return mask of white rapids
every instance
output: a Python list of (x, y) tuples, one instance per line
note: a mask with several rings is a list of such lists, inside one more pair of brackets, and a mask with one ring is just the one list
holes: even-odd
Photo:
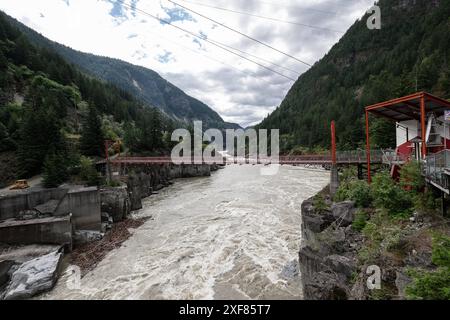
[(119, 248), (111, 252), (99, 263), (97, 267), (82, 278), (79, 289), (67, 285), (68, 275), (62, 276), (54, 290), (41, 298), (48, 299), (301, 299), (302, 295), (299, 281), (297, 261), (301, 237), (301, 203), (324, 187), (329, 182), (329, 173), (325, 171), (286, 166), (281, 167), (276, 176), (260, 176), (261, 166), (231, 165), (207, 178), (181, 179), (176, 181), (174, 185), (144, 200), (144, 208), (133, 214), (137, 217), (153, 216), (144, 225), (134, 231), (133, 235)]

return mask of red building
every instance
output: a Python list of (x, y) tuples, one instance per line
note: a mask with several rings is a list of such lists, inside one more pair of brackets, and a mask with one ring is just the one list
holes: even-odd
[(414, 94), (369, 106), (365, 108), (366, 116), (366, 129), (368, 180), (371, 181), (370, 166), (371, 166), (370, 151), (369, 114), (376, 116), (385, 118), (396, 123), (397, 144), (396, 155), (398, 159), (397, 163), (392, 165), (392, 176), (398, 175), (398, 165), (403, 162), (414, 159), (422, 162), (424, 170), (424, 174), (427, 181), (434, 186), (449, 195), (450, 159), (450, 102), (427, 93), (423, 92)]

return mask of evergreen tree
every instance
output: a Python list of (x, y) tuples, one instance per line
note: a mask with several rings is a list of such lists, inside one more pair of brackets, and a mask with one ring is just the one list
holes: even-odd
[(64, 152), (53, 152), (53, 151), (47, 155), (44, 163), (43, 172), (43, 182), (45, 187), (50, 188), (57, 187), (61, 184), (65, 182), (69, 177), (67, 165), (67, 158)]
[(102, 128), (101, 120), (94, 105), (91, 102), (89, 105), (89, 112), (83, 124), (81, 140), (80, 141), (80, 149), (83, 155), (90, 156), (97, 156), (101, 157), (104, 156), (103, 145), (104, 147), (104, 138)]
[(18, 145), (18, 158), (21, 170), (20, 175), (26, 177), (39, 173), (41, 171), (43, 163), (50, 150), (54, 152), (64, 152), (66, 149), (66, 145), (56, 118), (53, 113), (48, 113), (42, 108), (29, 108), (29, 111), (20, 129), (20, 139)]
[(150, 128), (151, 141), (152, 149), (154, 150), (162, 148), (163, 144), (163, 131), (160, 114), (158, 110), (157, 109), (153, 109), (151, 113), (151, 118), (150, 122), (151, 130)]

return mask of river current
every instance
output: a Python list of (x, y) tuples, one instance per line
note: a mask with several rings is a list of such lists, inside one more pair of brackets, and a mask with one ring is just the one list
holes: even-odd
[(301, 203), (323, 188), (329, 182), (329, 172), (298, 167), (282, 166), (276, 176), (264, 176), (260, 174), (261, 166), (241, 165), (230, 165), (206, 178), (180, 179), (171, 186), (144, 200), (142, 209), (132, 214), (136, 217), (153, 217), (133, 232), (133, 235), (119, 248), (112, 251), (95, 268), (81, 279), (79, 289), (67, 284), (69, 271), (62, 275), (53, 291), (42, 298), (47, 299), (302, 299), (302, 294), (298, 271), (298, 254), (301, 238)]

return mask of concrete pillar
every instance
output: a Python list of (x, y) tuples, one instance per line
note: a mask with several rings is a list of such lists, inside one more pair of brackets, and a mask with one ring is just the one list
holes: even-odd
[(339, 187), (339, 180), (338, 167), (337, 165), (333, 165), (331, 166), (330, 181), (330, 195), (333, 196), (334, 196), (337, 191)]

